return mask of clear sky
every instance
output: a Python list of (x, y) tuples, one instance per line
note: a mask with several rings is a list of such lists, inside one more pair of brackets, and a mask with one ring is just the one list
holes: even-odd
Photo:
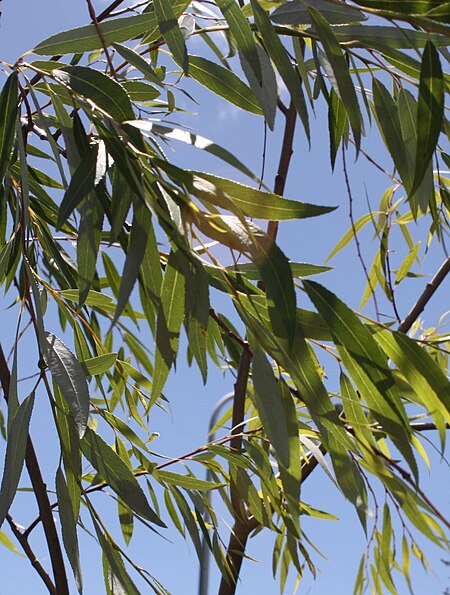
[[(339, 162), (333, 177), (329, 165), (326, 111), (318, 112), (312, 124), (313, 145), (310, 152), (299, 125), (293, 160), (285, 196), (307, 202), (340, 205), (338, 211), (327, 216), (327, 226), (322, 219), (282, 223), (279, 243), (292, 260), (321, 264), (332, 248), (349, 226), (347, 194)], [(316, 581), (307, 573), (298, 591), (302, 595), (346, 595), (351, 593), (358, 563), (364, 547), (364, 536), (352, 508), (320, 471), (303, 487), (303, 499), (315, 506), (341, 517), (341, 521), (312, 521), (306, 518), (303, 525), (309, 537), (328, 559), (315, 557), (319, 571)], [(210, 365), (210, 376), (207, 388), (203, 387), (198, 371), (187, 369), (183, 362), (184, 345), (182, 345), (176, 374), (171, 378), (165, 391), (171, 401), (169, 414), (153, 413), (150, 428), (162, 435), (153, 443), (155, 451), (175, 457), (205, 442), (209, 417), (218, 399), (232, 388), (232, 378), (223, 376)], [(13, 0), (3, 0), (0, 27), (0, 60), (13, 62), (20, 55), (51, 34), (89, 22), (86, 0)], [(186, 101), (186, 108), (194, 113), (188, 118), (194, 130), (229, 149), (258, 174), (261, 169), (263, 130), (263, 120), (234, 108), (202, 89), (195, 83), (189, 81), (187, 89), (200, 101), (200, 107)], [(191, 595), (197, 592), (198, 563), (193, 546), (185, 544), (173, 528), (165, 532), (168, 542), (137, 527), (129, 552), (175, 595)], [(264, 532), (250, 541), (248, 554), (258, 562), (245, 561), (239, 593), (243, 595), (271, 595), (279, 592), (271, 574), (272, 537)], [(17, 595), (46, 593), (29, 562), (0, 546), (0, 595)], [(353, 245), (331, 262), (337, 269), (321, 279), (339, 296), (357, 308), (365, 284)], [(367, 212), (366, 193), (374, 209), (389, 182), (360, 159), (350, 168), (357, 215)], [(86, 595), (104, 592), (100, 554), (92, 538), (80, 531), (80, 543)], [(442, 593), (450, 583), (449, 572), (440, 561), (443, 554), (419, 539), (430, 558), (435, 574), (413, 571), (418, 593)], [(47, 415), (46, 406), (37, 402), (33, 416), (31, 433), (45, 470), (56, 469), (58, 455), (42, 421)], [(173, 159), (181, 165), (242, 179), (221, 161), (175, 142)], [(431, 453), (432, 465), (437, 467), (427, 482), (432, 499), (442, 510), (450, 512), (448, 470), (445, 462), (440, 463), (436, 454)], [(272, 187), (280, 146), (280, 133), (269, 134), (265, 182)], [(25, 525), (35, 515), (32, 494), (24, 492), (19, 495), (13, 509), (14, 517)], [(411, 280), (399, 298), (400, 308), (405, 315), (424, 285), (424, 280)], [(1, 301), (0, 320), (4, 340), (10, 345), (16, 323)], [(117, 528), (114, 500), (99, 496), (104, 512), (111, 510), (112, 525)], [(435, 271), (443, 255), (433, 249), (428, 257), (427, 272)], [(426, 318), (434, 325), (436, 315), (443, 307), (432, 302)], [(47, 555), (43, 544), (37, 536), (33, 543), (46, 565)], [(370, 149), (387, 162), (378, 138), (370, 144)], [(210, 593), (216, 593), (219, 577), (217, 571), (211, 570)], [(440, 299), (450, 294), (449, 281), (439, 291)], [(58, 322), (49, 320), (50, 330), (57, 332)], [(98, 12), (106, 6), (106, 2), (95, 2)], [(28, 478), (24, 472), (21, 485), (28, 486)], [(292, 593), (293, 583), (291, 579), (285, 593)], [(370, 262), (371, 250), (367, 249), (366, 259)], [(4, 451), (4, 443), (0, 442), (0, 457)], [(362, 242), (370, 238), (368, 233), (362, 236)], [(405, 584), (399, 594), (408, 592)]]

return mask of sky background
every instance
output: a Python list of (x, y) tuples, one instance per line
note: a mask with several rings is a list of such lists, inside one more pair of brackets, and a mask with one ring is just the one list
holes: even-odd
[[(285, 193), (286, 197), (319, 204), (338, 205), (339, 209), (323, 218), (283, 223), (280, 228), (279, 244), (292, 260), (322, 264), (335, 244), (349, 227), (348, 198), (338, 157), (335, 176), (331, 172), (328, 155), (327, 115), (323, 108), (311, 122), (313, 143), (310, 151), (299, 123), (290, 172)], [(302, 595), (346, 595), (351, 593), (365, 538), (351, 505), (346, 502), (330, 481), (317, 471), (304, 485), (302, 495), (303, 500), (342, 518), (337, 522), (303, 519), (303, 529), (327, 558), (314, 557), (319, 573), (316, 581), (307, 573), (298, 591)], [(170, 399), (170, 413), (153, 412), (149, 430), (161, 433), (152, 445), (155, 451), (171, 456), (178, 456), (205, 442), (209, 417), (219, 398), (233, 388), (231, 375), (224, 376), (210, 365), (208, 385), (203, 387), (197, 368), (190, 369), (183, 363), (186, 344), (182, 341), (177, 370), (171, 377), (165, 390)], [(180, 104), (193, 113), (178, 120), (191, 125), (196, 132), (213, 140), (233, 152), (251, 169), (259, 175), (262, 161), (263, 119), (243, 112), (204, 90), (196, 82), (186, 81), (186, 88), (199, 100), (200, 106), (180, 99)], [(90, 22), (85, 0), (58, 1), (3, 0), (0, 27), (0, 61), (11, 62), (51, 34)], [(136, 525), (130, 553), (175, 595), (189, 595), (197, 592), (198, 563), (194, 549), (172, 527), (166, 533), (168, 542)], [(250, 542), (248, 554), (258, 562), (244, 561), (238, 593), (271, 595), (279, 592), (278, 583), (272, 579), (271, 564), (273, 537), (264, 531)], [(318, 279), (354, 307), (358, 307), (365, 282), (353, 243), (331, 262), (335, 270)], [(0, 546), (0, 595), (42, 594), (46, 592), (28, 561)], [(388, 184), (387, 178), (372, 170), (362, 156), (355, 164), (351, 150), (349, 156), (351, 180), (356, 218), (367, 211), (367, 197), (374, 209)], [(59, 454), (45, 421), (50, 418), (45, 399), (37, 399), (31, 425), (31, 433), (45, 472), (55, 473)], [(439, 561), (443, 554), (420, 538), (419, 543), (429, 557), (434, 571), (426, 574), (414, 563), (412, 573), (417, 593), (440, 594), (450, 585), (449, 570)], [(218, 160), (199, 151), (174, 142), (171, 158), (181, 166), (207, 171), (244, 181), (240, 175)], [(79, 531), (80, 547), (86, 595), (104, 592), (99, 549), (92, 538)], [(426, 469), (421, 469), (432, 500), (444, 512), (450, 512), (448, 467), (435, 453), (430, 452), (433, 473), (428, 479)], [(265, 183), (272, 188), (279, 155), (282, 121), (279, 113), (277, 131), (268, 137)], [(406, 314), (425, 285), (425, 279), (407, 281), (398, 297), (401, 316)], [(35, 515), (33, 495), (27, 492), (19, 494), (12, 510), (14, 517), (25, 526)], [(437, 315), (450, 306), (442, 305), (450, 294), (450, 285), (448, 279), (426, 312), (426, 320), (431, 325), (436, 323)], [(1, 302), (0, 318), (3, 341), (10, 346), (17, 321)], [(116, 506), (114, 500), (98, 494), (95, 501), (110, 520), (117, 536)], [(433, 273), (443, 259), (442, 250), (431, 248), (424, 271)], [(366, 146), (385, 164), (389, 163), (377, 134)], [(37, 529), (32, 543), (45, 566), (49, 561)], [(366, 264), (370, 265), (372, 249), (366, 247), (372, 233), (368, 230), (361, 238)], [(216, 593), (220, 578), (212, 563), (209, 593)], [(203, 53), (205, 46), (191, 39), (189, 49), (195, 53)], [(58, 334), (58, 321), (46, 318), (47, 329)], [(216, 305), (227, 313), (232, 310), (220, 300)], [(98, 13), (106, 6), (106, 2), (96, 2)], [(30, 481), (24, 472), (21, 485), (28, 486)], [(291, 577), (285, 593), (292, 593), (293, 581)], [(20, 355), (26, 356), (27, 343), (23, 343)], [(299, 306), (311, 307), (302, 296)], [(399, 590), (400, 595), (408, 592), (404, 583)], [(0, 457), (4, 452), (4, 443), (0, 442)], [(381, 299), (382, 311), (389, 311)], [(366, 313), (372, 313), (370, 304)]]

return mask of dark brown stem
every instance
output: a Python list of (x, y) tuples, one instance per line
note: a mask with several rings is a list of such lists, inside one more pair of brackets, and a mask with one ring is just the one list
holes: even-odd
[(13, 534), (21, 546), (33, 567), (39, 575), (49, 591), (53, 595), (57, 595), (56, 589), (50, 577), (37, 558), (29, 543), (27, 538), (21, 531), (18, 525), (10, 515), (8, 514), (6, 518)]
[[(230, 486), (230, 497), (233, 510), (234, 524), (231, 532), (226, 555), (231, 571), (231, 576), (222, 576), (218, 595), (234, 595), (236, 588), (249, 535), (256, 528), (257, 523), (245, 508), (236, 486), (232, 480)], [(245, 410), (245, 400), (252, 355), (248, 348), (244, 347), (241, 353), (235, 387), (235, 393), (233, 403), (232, 432), (237, 434), (230, 443), (231, 448), (239, 452), (242, 444), (242, 426)], [(280, 196), (284, 193), (288, 171), (293, 151), (293, 143), (297, 116), (295, 107), (291, 99), (289, 107), (281, 110), (286, 118), (279, 163), (274, 185), (274, 192)], [(278, 221), (271, 221), (268, 223), (267, 234), (275, 242), (278, 230)], [(264, 290), (264, 285), (260, 282), (258, 286)]]
[(103, 33), (99, 24), (99, 20), (96, 15), (91, 0), (86, 0), (88, 7), (90, 17), (99, 37), (111, 74), (113, 78), (117, 79), (117, 75), (104, 37)]
[[(64, 560), (59, 539), (53, 518), (51, 505), (48, 496), (45, 482), (44, 482), (31, 438), (28, 435), (25, 458), (25, 462), (32, 485), (34, 494), (37, 502), (40, 515), (50, 556), (55, 584), (56, 593), (59, 595), (69, 595), (69, 591)], [(10, 373), (2, 347), (0, 346), (0, 382), (2, 387), (5, 400), (8, 401), (10, 385)]]
[(420, 314), (421, 314), (427, 304), (433, 295), (450, 271), (450, 255), (443, 263), (431, 281), (427, 285), (425, 289), (408, 314), (398, 328), (399, 332), (407, 333)]

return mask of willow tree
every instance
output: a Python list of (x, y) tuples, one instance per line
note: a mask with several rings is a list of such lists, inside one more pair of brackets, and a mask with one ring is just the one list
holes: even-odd
[[(450, 341), (439, 329), (427, 330), (421, 313), (450, 270), (448, 255), (430, 282), (418, 289), (408, 314), (395, 301), (398, 287), (418, 270), (422, 254), (415, 234), (445, 250), (450, 204), (449, 155), (445, 149), (450, 129), (444, 107), (450, 81), (442, 66), (448, 63), (450, 4), (436, 1), (245, 0), (155, 0), (124, 8), (117, 0), (98, 15), (88, 0), (89, 24), (48, 37), (14, 64), (1, 63), (6, 77), (0, 99), (1, 238), (0, 274), (9, 316), (17, 315), (16, 335), (0, 339), (0, 378), (4, 401), (5, 459), (0, 494), (2, 541), (12, 533), (50, 593), (69, 593), (69, 570), (82, 592), (78, 536), (83, 530), (92, 533), (101, 551), (107, 593), (166, 592), (149, 558), (145, 571), (133, 561), (133, 520), (146, 524), (153, 543), (171, 524), (191, 541), (200, 555), (202, 539), (221, 572), (220, 594), (234, 593), (252, 536), (273, 536), (273, 568), (283, 589), (288, 572), (314, 572), (313, 544), (302, 531), (302, 516), (316, 517), (318, 527), (327, 515), (302, 499), (302, 487), (314, 473), (327, 473), (356, 512), (367, 536), (354, 591), (396, 592), (395, 580), (403, 575), (409, 584), (409, 551), (420, 557), (417, 533), (445, 548), (449, 522), (424, 491), (418, 459), (428, 460), (423, 431), (430, 430), (443, 450), (450, 417), (450, 385), (446, 376)], [(302, 263), (302, 253), (285, 254), (276, 242), (280, 222), (321, 216), (326, 236), (326, 216), (333, 208), (283, 197), (296, 132), (314, 146), (310, 118), (328, 112), (330, 164), (343, 175), (350, 188), (346, 154), (380, 168), (370, 153), (372, 135), (381, 134), (390, 161), (378, 210), (355, 220), (332, 254), (356, 239), (363, 226), (372, 228), (376, 248), (373, 263), (359, 272), (366, 280), (363, 305), (372, 297), (390, 304), (385, 316), (360, 314), (327, 288), (326, 266)], [(149, 447), (151, 411), (171, 398), (165, 388), (178, 356), (197, 368), (207, 387), (209, 366), (225, 368), (233, 394), (231, 409), (216, 427), (216, 439), (162, 462)], [(283, 133), (273, 190), (228, 150), (177, 124), (180, 100), (188, 78)], [(58, 467), (46, 478), (28, 430), (36, 398), (49, 401), (47, 428), (53, 427), (60, 455)], [(174, 164), (164, 147), (180, 140), (217, 156), (235, 169), (239, 182)], [(36, 503), (36, 520), (25, 529), (14, 515), (14, 501), (25, 465)], [(97, 497), (116, 498), (123, 537), (114, 533)], [(31, 533), (41, 530), (48, 545), (48, 569), (29, 543)], [(191, 54), (194, 37), (207, 56)], [(19, 384), (24, 369), (33, 380)], [(308, 278), (322, 272), (321, 284)]]

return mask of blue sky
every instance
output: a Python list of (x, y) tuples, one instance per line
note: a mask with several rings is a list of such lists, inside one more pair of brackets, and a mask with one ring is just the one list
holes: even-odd
[[(313, 146), (310, 152), (299, 125), (286, 196), (307, 202), (339, 205), (339, 209), (325, 218), (286, 223), (281, 226), (279, 243), (291, 259), (321, 264), (332, 248), (349, 226), (347, 195), (339, 161), (332, 177), (328, 159), (327, 112), (318, 111), (312, 125)], [(304, 530), (328, 559), (315, 558), (320, 574), (315, 582), (308, 574), (298, 591), (301, 595), (309, 593), (343, 595), (351, 594), (357, 566), (364, 546), (364, 537), (351, 506), (345, 502), (334, 486), (318, 472), (304, 487), (303, 499), (342, 518), (340, 522), (304, 520)], [(171, 378), (165, 391), (171, 402), (169, 414), (155, 413), (151, 419), (151, 431), (158, 431), (161, 437), (154, 441), (154, 450), (175, 457), (205, 442), (209, 416), (218, 398), (232, 388), (232, 378), (213, 371), (211, 363), (209, 383), (205, 389), (197, 369), (187, 369), (182, 361), (185, 345), (181, 346), (178, 370)], [(60, 1), (3, 0), (0, 27), (0, 60), (13, 62), (21, 54), (52, 33), (89, 22), (86, 2), (82, 0)], [(186, 105), (194, 114), (188, 118), (194, 130), (233, 151), (250, 168), (259, 174), (261, 167), (263, 124), (261, 119), (237, 110), (189, 81), (188, 88), (200, 102), (200, 106)], [(197, 590), (198, 565), (194, 548), (186, 544), (174, 530), (168, 530), (168, 542), (137, 528), (130, 552), (175, 595), (189, 595)], [(278, 593), (278, 587), (271, 574), (272, 536), (264, 532), (250, 541), (248, 554), (259, 562), (245, 561), (239, 593), (270, 595)], [(365, 284), (353, 244), (331, 263), (337, 270), (320, 279), (341, 297), (357, 308)], [(46, 592), (28, 561), (0, 548), (0, 595), (40, 594)], [(350, 169), (357, 217), (367, 211), (366, 193), (374, 208), (388, 184), (387, 179), (370, 169), (362, 157), (354, 164), (352, 155)], [(58, 455), (44, 422), (48, 415), (45, 404), (37, 402), (32, 421), (31, 432), (44, 468), (53, 474), (57, 464)], [(425, 574), (418, 568), (413, 573), (418, 593), (441, 593), (450, 582), (449, 572), (440, 561), (441, 553), (419, 539), (430, 558), (436, 574)], [(80, 532), (82, 559), (86, 595), (103, 592), (100, 554), (93, 540)], [(181, 165), (242, 179), (219, 160), (175, 142), (173, 159)], [(436, 468), (426, 483), (433, 501), (444, 511), (450, 512), (448, 469), (432, 451), (431, 459)], [(272, 187), (280, 143), (281, 118), (276, 132), (269, 135), (265, 182)], [(424, 279), (405, 282), (405, 288), (398, 298), (401, 311), (405, 315), (424, 285)], [(21, 493), (14, 504), (13, 516), (24, 524), (34, 517), (30, 493)], [(450, 294), (450, 285), (447, 281), (425, 315), (430, 325), (436, 323), (436, 313), (443, 310), (441, 299)], [(4, 337), (13, 337), (15, 323), (3, 304), (0, 315)], [(114, 500), (99, 496), (98, 500), (117, 531)], [(426, 270), (435, 271), (443, 255), (433, 248), (428, 256)], [(372, 152), (388, 163), (378, 138), (368, 145)], [(37, 536), (32, 544), (47, 563), (44, 545)], [(219, 577), (217, 572), (211, 571), (210, 593), (216, 593)], [(366, 258), (370, 262), (371, 250), (365, 248), (364, 240), (371, 239), (368, 232), (361, 236)], [(48, 320), (49, 329), (57, 332), (57, 321)], [(292, 592), (293, 583), (291, 579), (285, 593)], [(107, 3), (96, 2), (99, 12)], [(4, 443), (0, 443), (0, 456), (3, 456)], [(28, 485), (25, 473), (21, 483)], [(406, 585), (399, 593), (407, 593)], [(303, 307), (310, 307), (304, 300)]]

